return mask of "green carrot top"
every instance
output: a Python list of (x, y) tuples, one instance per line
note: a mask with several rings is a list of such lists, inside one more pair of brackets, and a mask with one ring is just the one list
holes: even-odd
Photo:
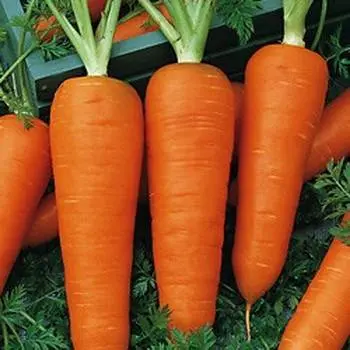
[(113, 42), (113, 37), (118, 18), (121, 5), (121, 0), (108, 0), (95, 34), (94, 33), (88, 7), (87, 0), (71, 0), (71, 4), (78, 29), (76, 29), (70, 22), (64, 14), (60, 13), (58, 9), (54, 4), (52, 0), (44, 0), (56, 18), (77, 52), (85, 67), (89, 76), (103, 76), (107, 75), (107, 69)]
[(283, 44), (295, 45), (296, 46), (305, 47), (304, 37), (306, 32), (305, 23), (306, 17), (313, 2), (313, 0), (283, 0), (284, 22), (284, 31)]
[(178, 62), (201, 62), (203, 58), (206, 42), (214, 11), (215, 0), (199, 0), (195, 1), (175, 0), (165, 0), (164, 2), (173, 20), (173, 24), (170, 23), (154, 5), (150, 0), (138, 0), (140, 3), (150, 15), (154, 22), (158, 24), (161, 30), (172, 46), (176, 54)]
[[(4, 102), (7, 106), (9, 111), (15, 114), (23, 123), (26, 129), (32, 127), (32, 120), (37, 114), (36, 108), (32, 102), (29, 91), (27, 77), (24, 62), (25, 58), (33, 51), (37, 48), (37, 42), (35, 42), (24, 52), (24, 47), (26, 31), (22, 29), (17, 50), (17, 60), (5, 71), (4, 67), (0, 61), (0, 100)], [(24, 22), (28, 24), (30, 20), (35, 0), (31, 0), (26, 10), (24, 17)], [(7, 39), (6, 31), (2, 28), (0, 36), (0, 43), (3, 44)]]

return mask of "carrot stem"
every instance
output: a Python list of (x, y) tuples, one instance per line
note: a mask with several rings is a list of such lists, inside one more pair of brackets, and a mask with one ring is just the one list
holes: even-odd
[(121, 0), (108, 0), (95, 36), (94, 35), (90, 16), (87, 3), (87, 0), (71, 0), (72, 5), (79, 32), (72, 26), (65, 15), (61, 14), (54, 4), (52, 0), (45, 0), (46, 3), (66, 34), (72, 44), (75, 48), (85, 67), (89, 76), (107, 76), (107, 69), (113, 42), (113, 37), (118, 18), (121, 5)]
[[(26, 82), (25, 67), (22, 60), (21, 60), (18, 67), (18, 78), (19, 82), (20, 94), (22, 101), (24, 107), (25, 105), (25, 110), (30, 113), (31, 116), (33, 116), (38, 113), (36, 113), (35, 108), (30, 99), (28, 91), (26, 86)], [(19, 41), (18, 46), (18, 57), (22, 54), (24, 50), (25, 39), (26, 35), (26, 31), (22, 30)], [(26, 11), (25, 18), (25, 22), (28, 23), (31, 17), (36, 0), (32, 0), (29, 4)]]
[(252, 305), (249, 303), (246, 304), (245, 320), (247, 336), (247, 341), (250, 342), (251, 340), (251, 330), (250, 317), (251, 309)]
[(327, 0), (322, 0), (322, 5), (320, 19), (315, 37), (311, 46), (311, 50), (315, 50), (320, 40), (323, 30), (325, 22), (327, 11)]
[(172, 45), (177, 57), (178, 63), (188, 62), (197, 63), (201, 62), (203, 57), (207, 38), (214, 10), (214, 0), (198, 1), (170, 0), (165, 1), (168, 10), (174, 20), (174, 25), (171, 25), (149, 0), (138, 0), (155, 22)]
[(306, 29), (305, 28), (305, 22), (306, 16), (314, 0), (283, 0), (284, 20), (284, 31), (283, 44), (295, 45), (296, 46), (305, 47), (304, 37)]

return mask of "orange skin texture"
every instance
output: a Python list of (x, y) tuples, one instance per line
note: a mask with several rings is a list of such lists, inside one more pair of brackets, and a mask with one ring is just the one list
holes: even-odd
[(243, 106), (244, 110), (241, 127), (238, 178), (238, 199), (236, 228), (232, 258), (232, 265), (239, 291), (248, 304), (252, 304), (269, 290), (277, 279), (284, 265), (303, 181), (303, 174), (324, 106), (328, 77), (327, 65), (321, 56), (309, 50), (294, 46), (275, 44), (266, 46), (256, 52), (250, 59), (246, 68)]
[[(122, 22), (117, 25), (113, 39), (114, 42), (126, 40), (132, 38), (148, 33), (156, 31), (160, 28), (158, 25), (152, 23), (150, 15), (146, 11), (142, 11), (142, 12), (129, 19), (124, 22)], [(165, 5), (161, 4), (162, 5), (157, 6), (158, 10), (165, 16), (165, 18), (171, 21), (171, 17)]]
[(336, 161), (350, 154), (350, 89), (348, 88), (335, 99), (326, 107), (312, 147), (311, 153), (307, 165), (305, 175), (305, 181), (309, 180), (319, 173), (325, 170), (328, 162), (333, 158)]
[(29, 247), (35, 247), (41, 244), (48, 242), (57, 237), (58, 233), (58, 223), (56, 201), (54, 193), (50, 193), (42, 198), (36, 211), (35, 215), (34, 220), (29, 231), (26, 235), (23, 245), (24, 248)]
[(62, 250), (66, 288), (72, 340), (75, 350), (105, 350), (126, 349), (129, 344), (129, 325), (131, 269), (133, 256), (133, 237), (144, 144), (144, 134), (142, 104), (140, 98), (131, 86), (115, 79), (104, 77), (80, 77), (66, 80), (56, 92), (52, 106), (50, 127), (53, 170), (55, 182), (60, 241)]
[(243, 99), (243, 95), (244, 87), (243, 83), (237, 82), (232, 82), (231, 84), (235, 97), (234, 99), (236, 104), (235, 121), (235, 141), (233, 158), (237, 154), (239, 147), (240, 134), (241, 126), (242, 113), (243, 105), (242, 106)]
[[(306, 182), (325, 170), (328, 163), (332, 158), (337, 161), (344, 157), (348, 156), (350, 152), (350, 89), (347, 89), (325, 107), (322, 118), (312, 145), (311, 151), (308, 159), (304, 176), (304, 181)], [(228, 202), (234, 206), (237, 204), (237, 182), (233, 181), (230, 186)], [(240, 128), (238, 124), (236, 129), (238, 136), (240, 132)]]
[(218, 69), (209, 65), (197, 63), (177, 63), (163, 67), (152, 76), (146, 92), (146, 129), (147, 161), (155, 270), (161, 307), (167, 305), (172, 312), (169, 327), (175, 327), (185, 332), (197, 329), (206, 324), (213, 324), (215, 318), (216, 300), (219, 282), (224, 231), (224, 224), (230, 163), (234, 144), (234, 119), (235, 107), (234, 94), (227, 77)]
[(0, 143), (1, 147), (0, 152), (0, 207), (0, 221), (1, 225), (0, 232), (0, 294), (2, 293), (9, 274), (21, 249), (23, 240), (27, 229), (32, 221), (39, 202), (48, 184), (50, 173), (50, 164), (49, 133), (48, 126), (43, 122), (38, 119), (33, 119), (33, 126), (28, 130), (25, 129), (22, 122), (18, 120), (16, 116), (12, 115), (6, 115), (0, 118)]
[[(343, 243), (338, 239), (334, 239), (318, 271), (308, 287), (297, 308), (294, 314), (288, 323), (283, 335), (278, 350), (307, 350), (342, 349), (350, 334), (350, 305), (349, 301), (350, 291), (350, 275), (348, 270), (350, 262), (350, 246)], [(344, 217), (343, 222), (350, 220), (350, 211)]]

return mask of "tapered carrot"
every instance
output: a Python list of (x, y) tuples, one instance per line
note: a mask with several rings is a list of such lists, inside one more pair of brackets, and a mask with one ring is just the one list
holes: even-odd
[(229, 80), (219, 69), (201, 62), (212, 15), (214, 2), (174, 1), (173, 6), (168, 8), (175, 24), (173, 27), (148, 0), (139, 3), (147, 10), (174, 47), (179, 62), (168, 65), (160, 69), (152, 76), (146, 91), (146, 121), (147, 167), (149, 179), (150, 205), (152, 220), (153, 249), (157, 284), (161, 306), (167, 305), (171, 311), (170, 326), (186, 332), (214, 322), (221, 263), (221, 252), (223, 241), (225, 210), (230, 163), (234, 141), (235, 97)]
[[(310, 350), (327, 349), (331, 350), (342, 349), (350, 334), (350, 305), (349, 301), (350, 291), (350, 275), (348, 270), (350, 262), (350, 247), (335, 237), (317, 273), (309, 285), (294, 314), (288, 323), (283, 335), (279, 346), (279, 350)], [(350, 220), (350, 211), (344, 217), (343, 222)]]
[(107, 77), (107, 66), (112, 45), (112, 39), (120, 7), (121, 0), (108, 0), (106, 7), (106, 15), (100, 22), (95, 40), (89, 18), (86, 0), (78, 2), (72, 0), (72, 5), (81, 33), (77, 33), (69, 22), (64, 20), (53, 4), (52, 0), (45, 0), (77, 50), (87, 70), (88, 76), (72, 78), (64, 81), (56, 92), (52, 105), (50, 129), (53, 171), (55, 182), (60, 241), (62, 250), (66, 291), (68, 306), (72, 342), (75, 350), (104, 350), (127, 349), (129, 344), (129, 326), (131, 269), (133, 253), (133, 236), (143, 152), (143, 121), (141, 100), (134, 89), (129, 85), (119, 80)]
[(30, 227), (29, 233), (27, 232), (24, 240), (23, 247), (34, 247), (44, 243), (46, 243), (57, 237), (58, 231), (57, 206), (56, 208), (55, 193), (50, 193), (42, 198), (36, 211), (33, 222)]
[[(145, 11), (140, 11), (124, 17), (117, 25), (113, 39), (114, 42), (121, 41), (136, 37), (141, 35), (159, 30), (159, 26), (152, 22), (150, 15)], [(157, 9), (169, 20), (171, 19), (169, 12), (164, 4), (157, 5)]]
[[(321, 172), (325, 170), (328, 162), (332, 159), (336, 161), (350, 154), (350, 89), (347, 89), (342, 93), (325, 108), (313, 142), (310, 154), (305, 168), (304, 177), (304, 181), (308, 181)], [(234, 206), (237, 204), (237, 182), (233, 181), (230, 186), (229, 195), (229, 203)], [(240, 127), (237, 125), (236, 132), (237, 130), (236, 139), (240, 132)]]
[(238, 287), (247, 304), (246, 319), (248, 336), (250, 340), (249, 316), (251, 307), (275, 283), (284, 265), (303, 181), (303, 174), (322, 112), (327, 88), (327, 64), (321, 56), (305, 48), (303, 40), (304, 30), (304, 20), (312, 1), (297, 2), (284, 0), (285, 22), (284, 43), (268, 45), (258, 50), (248, 61), (245, 74), (243, 113), (239, 154), (237, 219), (232, 256), (233, 269)]

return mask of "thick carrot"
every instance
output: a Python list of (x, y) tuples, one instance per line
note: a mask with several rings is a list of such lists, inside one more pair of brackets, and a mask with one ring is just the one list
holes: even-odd
[[(136, 14), (137, 15), (128, 16), (117, 25), (113, 39), (114, 42), (121, 41), (136, 37), (141, 35), (159, 30), (159, 26), (152, 22), (150, 15), (145, 11), (143, 11)], [(170, 20), (171, 17), (165, 5), (160, 3), (157, 7), (162, 14), (168, 19)]]
[(44, 243), (48, 242), (57, 237), (58, 233), (58, 224), (56, 202), (54, 193), (50, 193), (42, 198), (36, 211), (33, 222), (30, 228), (29, 232), (27, 232), (24, 240), (23, 247), (34, 247)]
[[(76, 34), (62, 17), (53, 4), (52, 0), (45, 0), (77, 50), (87, 69), (87, 76), (68, 79), (61, 84), (54, 97), (52, 104), (50, 130), (53, 170), (55, 182), (59, 231), (64, 267), (65, 283), (68, 306), (72, 342), (75, 350), (104, 350), (127, 349), (129, 344), (129, 326), (131, 269), (133, 254), (133, 235), (142, 162), (144, 138), (142, 102), (134, 89), (130, 85), (116, 79), (107, 77), (107, 66), (112, 45), (113, 29), (116, 25), (120, 7), (120, 0), (109, 1), (106, 24), (101, 35), (102, 44), (89, 51), (86, 42), (93, 40), (92, 27), (88, 25), (86, 1), (78, 6), (85, 6), (85, 11), (77, 10), (76, 19), (79, 24), (89, 27), (80, 35)], [(86, 50), (80, 51), (82, 42), (87, 46)]]
[[(192, 11), (196, 13), (197, 19), (202, 18), (202, 25), (206, 19), (208, 26), (199, 30), (195, 25), (177, 42), (178, 35), (168, 37), (177, 54), (178, 62), (161, 68), (152, 76), (146, 91), (146, 123), (147, 163), (152, 221), (153, 248), (156, 277), (161, 307), (167, 305), (171, 311), (170, 326), (186, 332), (214, 322), (220, 273), (228, 179), (234, 139), (235, 96), (229, 80), (221, 70), (201, 62), (210, 21), (213, 2), (193, 2), (189, 1), (174, 9), (174, 16), (189, 21), (194, 17)], [(158, 23), (162, 17), (168, 29), (170, 25), (148, 0), (140, 2)], [(180, 21), (174, 21), (176, 30), (185, 30), (185, 26), (180, 29)], [(185, 50), (177, 50), (177, 45), (185, 47)], [(189, 45), (187, 39), (198, 45)], [(168, 32), (161, 26), (166, 36)]]
[[(327, 349), (331, 350), (342, 349), (350, 334), (350, 305), (349, 301), (350, 291), (350, 275), (348, 270), (350, 262), (350, 246), (335, 238), (332, 243), (317, 273), (309, 285), (294, 314), (288, 323), (283, 335), (279, 346), (279, 350), (310, 350)], [(343, 222), (350, 220), (350, 211), (344, 217)]]
[[(303, 47), (302, 38), (296, 43), (297, 33), (291, 35), (287, 27), (283, 44), (270, 44), (260, 49), (249, 59), (245, 73), (243, 113), (239, 154), (238, 185), (238, 201), (236, 228), (232, 258), (233, 269), (238, 287), (247, 304), (246, 319), (248, 336), (250, 340), (249, 317), (251, 307), (276, 281), (284, 265), (303, 181), (304, 170), (324, 105), (328, 75), (326, 62), (321, 56)], [(306, 2), (297, 3), (287, 0), (284, 5), (288, 18), (287, 25), (294, 10), (297, 15), (303, 12), (301, 7), (306, 6)], [(299, 34), (303, 35), (304, 29)]]
[[(350, 89), (346, 89), (345, 91), (329, 104), (326, 106), (315, 136), (305, 169), (304, 176), (304, 181), (307, 181), (311, 179), (316, 175), (325, 170), (328, 162), (332, 159), (336, 161), (350, 154)], [(229, 203), (234, 206), (237, 204), (237, 182), (233, 181), (230, 186), (229, 195)], [(236, 130), (238, 135), (240, 134), (240, 127), (238, 125)]]
[(40, 199), (49, 181), (50, 171), (49, 134), (47, 125), (37, 119), (33, 119), (33, 125), (29, 130), (25, 129), (22, 122), (18, 120), (15, 115), (7, 115), (0, 118), (0, 211), (0, 294), (3, 291), (6, 281), (22, 245), (25, 233), (31, 222)]

